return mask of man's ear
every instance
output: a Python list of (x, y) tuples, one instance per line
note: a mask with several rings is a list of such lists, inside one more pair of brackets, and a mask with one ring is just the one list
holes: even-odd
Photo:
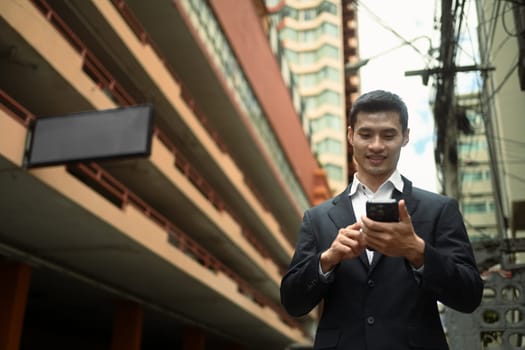
[(403, 141), (402, 146), (406, 146), (407, 145), (409, 141), (409, 136), (410, 130), (408, 127), (407, 129), (403, 136)]
[(353, 129), (349, 126), (348, 128), (347, 137), (349, 144), (353, 146)]

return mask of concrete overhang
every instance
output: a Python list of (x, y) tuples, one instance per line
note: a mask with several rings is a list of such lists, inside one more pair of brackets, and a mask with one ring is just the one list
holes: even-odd
[[(132, 205), (118, 206), (94, 191), (68, 172), (64, 166), (57, 166), (26, 170), (14, 163), (6, 154), (13, 154), (11, 150), (0, 149), (0, 247), (1, 255), (23, 261), (30, 256), (112, 287), (141, 300), (152, 300), (161, 307), (217, 330), (221, 331), (247, 343), (255, 341), (272, 342), (281, 347), (290, 342), (303, 340), (302, 333), (284, 323), (275, 312), (254, 302), (251, 297), (240, 293), (238, 285), (224, 273), (204, 266), (196, 259), (169, 243), (169, 234), (165, 228), (155, 222), (143, 212)], [(11, 118), (3, 114), (1, 118)], [(18, 145), (25, 143), (19, 140)]]
[[(211, 138), (205, 132), (189, 108), (185, 106), (180, 96), (180, 87), (175, 84), (160, 60), (148, 47), (141, 46), (129, 32), (127, 38), (137, 46), (131, 49), (125, 45), (92, 2), (67, 2), (57, 1), (52, 4), (64, 6), (75, 13), (79, 11), (89, 18), (103, 40), (102, 44), (94, 39), (89, 42), (89, 47), (98, 48), (98, 53), (103, 54), (102, 46), (109, 45), (117, 63), (114, 68), (118, 78), (128, 77), (143, 91), (148, 91), (155, 96), (152, 101), (155, 107), (155, 121), (176, 141), (177, 145), (199, 170), (233, 208), (239, 215), (258, 229), (254, 234), (270, 248), (281, 265), (286, 265), (291, 257), (292, 249), (289, 243), (280, 238), (281, 232), (277, 223), (258, 203), (259, 209), (246, 204), (246, 195), (249, 191), (240, 174), (235, 176), (223, 169), (225, 164), (231, 164), (230, 168), (238, 170), (231, 159), (212, 144)], [(93, 109), (115, 108), (115, 104), (105, 90), (100, 89), (85, 71), (81, 55), (75, 51), (30, 3), (21, 12), (24, 16), (35, 17), (34, 28), (23, 30), (25, 37), (20, 36), (10, 25), (17, 24), (20, 17), (14, 16), (8, 18), (11, 23), (1, 18), (0, 50), (16, 47), (15, 58), (9, 57), (0, 62), (0, 79), (10, 95), (32, 111), (38, 111), (38, 116), (46, 116), (64, 114)], [(47, 45), (38, 46), (38, 37), (45, 34), (52, 36), (53, 47)], [(27, 81), (31, 81), (31, 88), (39, 93), (27, 94)], [(109, 3), (102, 9), (107, 12), (114, 8)], [(281, 191), (270, 191), (276, 196), (281, 196)], [(257, 201), (255, 194), (249, 193), (254, 203)], [(124, 22), (119, 30), (129, 29)], [(265, 177), (266, 182), (275, 184), (269, 177)], [(263, 167), (250, 166), (263, 172)], [(246, 134), (241, 130), (237, 130), (233, 133)], [(86, 6), (78, 9), (70, 6)], [(124, 72), (116, 67), (125, 67)], [(254, 151), (254, 160), (259, 153)], [(73, 62), (70, 66), (62, 62)], [(120, 18), (116, 12), (112, 15)], [(198, 128), (200, 134), (194, 134)], [(238, 189), (244, 187), (244, 193)], [(82, 32), (81, 28), (74, 28)], [(61, 52), (59, 56), (54, 52)]]

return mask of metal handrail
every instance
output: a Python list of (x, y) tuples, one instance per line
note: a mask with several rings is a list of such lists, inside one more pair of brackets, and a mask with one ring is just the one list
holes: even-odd
[[(215, 271), (220, 271), (236, 282), (239, 292), (243, 294), (251, 297), (253, 301), (262, 306), (267, 306), (271, 308), (278, 314), (282, 321), (289, 325), (299, 329), (306, 333), (299, 322), (288, 315), (277, 305), (271, 300), (253, 288), (224, 264), (196, 242), (189, 236), (154, 209), (96, 163), (92, 162), (88, 164), (82, 163), (76, 163), (73, 165), (67, 165), (69, 169), (75, 168), (94, 181), (106, 191), (114, 198), (120, 201), (120, 208), (122, 209), (129, 204), (133, 205), (143, 213), (167, 231), (168, 235), (176, 242), (175, 246), (182, 251), (192, 253), (188, 255), (209, 269)], [(29, 123), (24, 121), (29, 120), (33, 121), (36, 117), (19, 103), (0, 89), (0, 96), (3, 97), (19, 110), (24, 112), (28, 117), (24, 119), (15, 118), (20, 121), (27, 127)], [(10, 111), (6, 105), (5, 110), (11, 115), (18, 116), (14, 111)], [(164, 136), (158, 138), (164, 138), (164, 142), (170, 141)], [(161, 131), (157, 129), (156, 133), (160, 135)], [(173, 144), (169, 148), (174, 149)], [(0, 106), (4, 106), (3, 102)]]
[[(200, 191), (219, 211), (225, 210), (241, 227), (242, 234), (262, 256), (266, 258), (271, 256), (268, 250), (257, 240), (252, 232), (246, 226), (242, 224), (240, 218), (235, 213), (233, 209), (227, 205), (225, 201), (212, 188), (204, 178), (191, 165), (182, 154), (169, 139), (160, 129), (155, 128), (154, 133), (159, 139), (175, 156), (175, 165)], [(279, 267), (281, 272), (283, 270)]]
[[(172, 224), (159, 213), (155, 211), (143, 201), (122, 185), (116, 185), (111, 188), (102, 184), (110, 178), (112, 183), (121, 184), (113, 178), (95, 163), (91, 163), (91, 168), (97, 168), (93, 180), (99, 180), (102, 185), (115, 196), (122, 198), (122, 206), (129, 201), (146, 214), (164, 227), (169, 227), (168, 233), (176, 239), (183, 251), (188, 250), (195, 254), (204, 262), (207, 267), (220, 266), (220, 270), (237, 282), (240, 292), (244, 294), (249, 291), (253, 296), (254, 301), (263, 305), (268, 305), (278, 313), (285, 322), (298, 328), (302, 329), (299, 323), (282, 311), (280, 307), (276, 307), (271, 300), (260, 294), (247, 283), (241, 279), (232, 271)], [(81, 55), (84, 59), (84, 65), (97, 79), (88, 74), (102, 88), (106, 88), (121, 105), (132, 105), (137, 104), (134, 100), (113, 77), (58, 15), (45, 0), (31, 0), (34, 4), (64, 37)], [(187, 89), (183, 89), (185, 101), (207, 130), (222, 151), (226, 151), (226, 146), (219, 138), (217, 133), (211, 130), (204, 115), (198, 108), (189, 94)], [(243, 233), (247, 239), (263, 257), (269, 256), (267, 251), (257, 241), (247, 228), (241, 225)], [(184, 173), (200, 189), (209, 186), (195, 169), (191, 167), (190, 173)], [(213, 203), (217, 200), (216, 192), (210, 188), (203, 193), (212, 194), (206, 197)], [(93, 175), (85, 164), (79, 163), (76, 167), (89, 176)], [(175, 80), (180, 83), (180, 80), (162, 57), (159, 56), (174, 76)], [(147, 40), (151, 46), (151, 42), (144, 31), (144, 35), (138, 36), (141, 41)], [(238, 223), (238, 218), (232, 215)], [(234, 212), (229, 210), (230, 214)]]
[(36, 119), (36, 117), (14, 99), (10, 96), (2, 89), (0, 89), (0, 106), (4, 111), (10, 115), (16, 120), (26, 127), (29, 127)]
[(109, 72), (87, 48), (79, 38), (74, 33), (69, 27), (56, 13), (48, 3), (44, 0), (31, 0), (37, 9), (39, 9), (47, 20), (54, 25), (54, 26), (72, 46), (75, 49), (80, 53), (83, 58), (83, 67), (88, 75), (98, 84), (99, 88), (108, 90), (114, 99), (121, 105), (131, 105), (136, 104), (132, 97), (128, 94)]
[[(113, 4), (124, 20), (129, 26), (139, 41), (150, 46), (169, 72), (181, 88), (181, 97), (196, 117), (220, 150), (224, 153), (229, 153), (226, 145), (219, 135), (211, 126), (205, 114), (201, 111), (187, 88), (163, 55), (160, 49), (151, 38), (127, 5), (124, 0), (111, 0)], [(159, 132), (159, 137), (172, 152), (177, 154), (176, 160), (184, 163), (180, 168), (184, 173), (192, 182), (215, 206), (219, 210), (226, 208), (224, 202), (217, 197), (215, 192), (210, 194), (205, 188), (207, 185), (203, 178), (194, 181), (190, 175), (192, 171), (187, 169), (188, 163), (180, 153), (176, 149), (166, 136), (162, 137)], [(248, 240), (263, 257), (270, 257), (268, 250), (258, 242), (254, 235), (245, 227), (241, 224), (243, 234)], [(246, 185), (257, 198), (262, 198), (262, 196), (257, 196), (258, 192), (254, 186), (249, 181), (245, 181)], [(228, 213), (239, 223), (241, 222), (239, 218), (235, 216), (234, 211), (227, 208)], [(269, 212), (268, 207), (262, 200), (261, 204), (265, 210)], [(284, 271), (281, 267), (279, 271)]]
[[(32, 0), (49, 21), (55, 25), (68, 41), (76, 49), (86, 58), (85, 65), (90, 68), (90, 72), (95, 74), (100, 87), (108, 87), (110, 92), (116, 92), (115, 98), (123, 105), (135, 105), (136, 103), (125, 91), (109, 72), (87, 48), (60, 17), (56, 14), (48, 3), (44, 0)], [(112, 0), (115, 5), (121, 14), (125, 14), (125, 18), (130, 26), (141, 42), (150, 44), (173, 76), (177, 83), (183, 85), (181, 81), (170, 66), (168, 65), (158, 49), (128, 8), (122, 0)], [(224, 201), (218, 200), (219, 196), (204, 179), (193, 167), (184, 172), (184, 173), (190, 180), (206, 197), (217, 209), (222, 210), (224, 207)], [(182, 89), (181, 95), (185, 101), (197, 118), (205, 128), (210, 136), (216, 143), (221, 151), (227, 152), (225, 144), (220, 139), (217, 133), (211, 129), (204, 114), (199, 109), (190, 95), (187, 89)], [(269, 253), (255, 238), (248, 229), (244, 228), (242, 231), (247, 239), (263, 257), (270, 257)], [(183, 156), (177, 151), (178, 155), (177, 160)], [(239, 218), (235, 218), (237, 222), (240, 222)], [(230, 210), (230, 215), (234, 212)]]
[(258, 291), (205, 249), (196, 242), (188, 235), (161, 214), (147, 204), (139, 197), (121, 183), (96, 163), (93, 162), (88, 164), (80, 163), (76, 163), (74, 167), (90, 178), (95, 181), (106, 190), (113, 194), (115, 198), (121, 200), (120, 208), (128, 204), (133, 205), (147, 216), (154, 219), (154, 221), (167, 231), (168, 235), (175, 240), (177, 248), (184, 252), (190, 252), (190, 256), (206, 267), (213, 271), (220, 271), (237, 283), (239, 293), (249, 296), (253, 301), (262, 306), (268, 306), (279, 315), (282, 321), (301, 330), (306, 333), (302, 326), (297, 320), (286, 314), (282, 308), (267, 297)]
[(161, 50), (148, 34), (140, 22), (133, 13), (133, 12), (123, 0), (110, 0), (113, 4), (124, 20), (141, 43), (145, 45), (149, 45), (174, 79), (181, 88), (181, 96), (187, 105), (223, 153), (228, 153), (227, 146), (216, 131), (210, 125), (207, 118), (197, 105), (188, 89), (165, 57)]

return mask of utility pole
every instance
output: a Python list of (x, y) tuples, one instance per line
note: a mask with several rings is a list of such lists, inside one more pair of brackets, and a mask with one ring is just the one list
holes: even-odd
[[(434, 118), (436, 129), (435, 161), (438, 169), (441, 170), (443, 193), (459, 200), (457, 139), (458, 135), (456, 114), (455, 107), (455, 75), (458, 70), (455, 65), (456, 45), (456, 40), (454, 30), (454, 23), (455, 17), (452, 10), (452, 0), (441, 0), (441, 33), (440, 56), (441, 66), (433, 69), (406, 72), (405, 76), (416, 75), (421, 75), (423, 79), (423, 83), (426, 85), (431, 74), (436, 76), (436, 95), (434, 109)], [(466, 70), (475, 69), (471, 67), (462, 67)]]
[(455, 62), (456, 46), (454, 30), (454, 18), (452, 15), (452, 0), (442, 0), (441, 38), (440, 55), (442, 63), (442, 70), (441, 75), (438, 80), (434, 110), (434, 115), (437, 127), (438, 133), (437, 137), (436, 160), (441, 167), (443, 180), (443, 193), (459, 200), (457, 139), (458, 135), (455, 108)]

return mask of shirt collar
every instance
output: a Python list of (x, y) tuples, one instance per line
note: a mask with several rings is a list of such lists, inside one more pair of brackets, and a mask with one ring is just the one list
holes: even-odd
[[(403, 192), (404, 184), (400, 172), (396, 169), (392, 174), (380, 187), (389, 182), (394, 186), (394, 188), (400, 192)], [(349, 191), (349, 196), (353, 196), (355, 194), (359, 187), (359, 185), (363, 185), (362, 184), (357, 177), (357, 173), (354, 173), (352, 182)]]

